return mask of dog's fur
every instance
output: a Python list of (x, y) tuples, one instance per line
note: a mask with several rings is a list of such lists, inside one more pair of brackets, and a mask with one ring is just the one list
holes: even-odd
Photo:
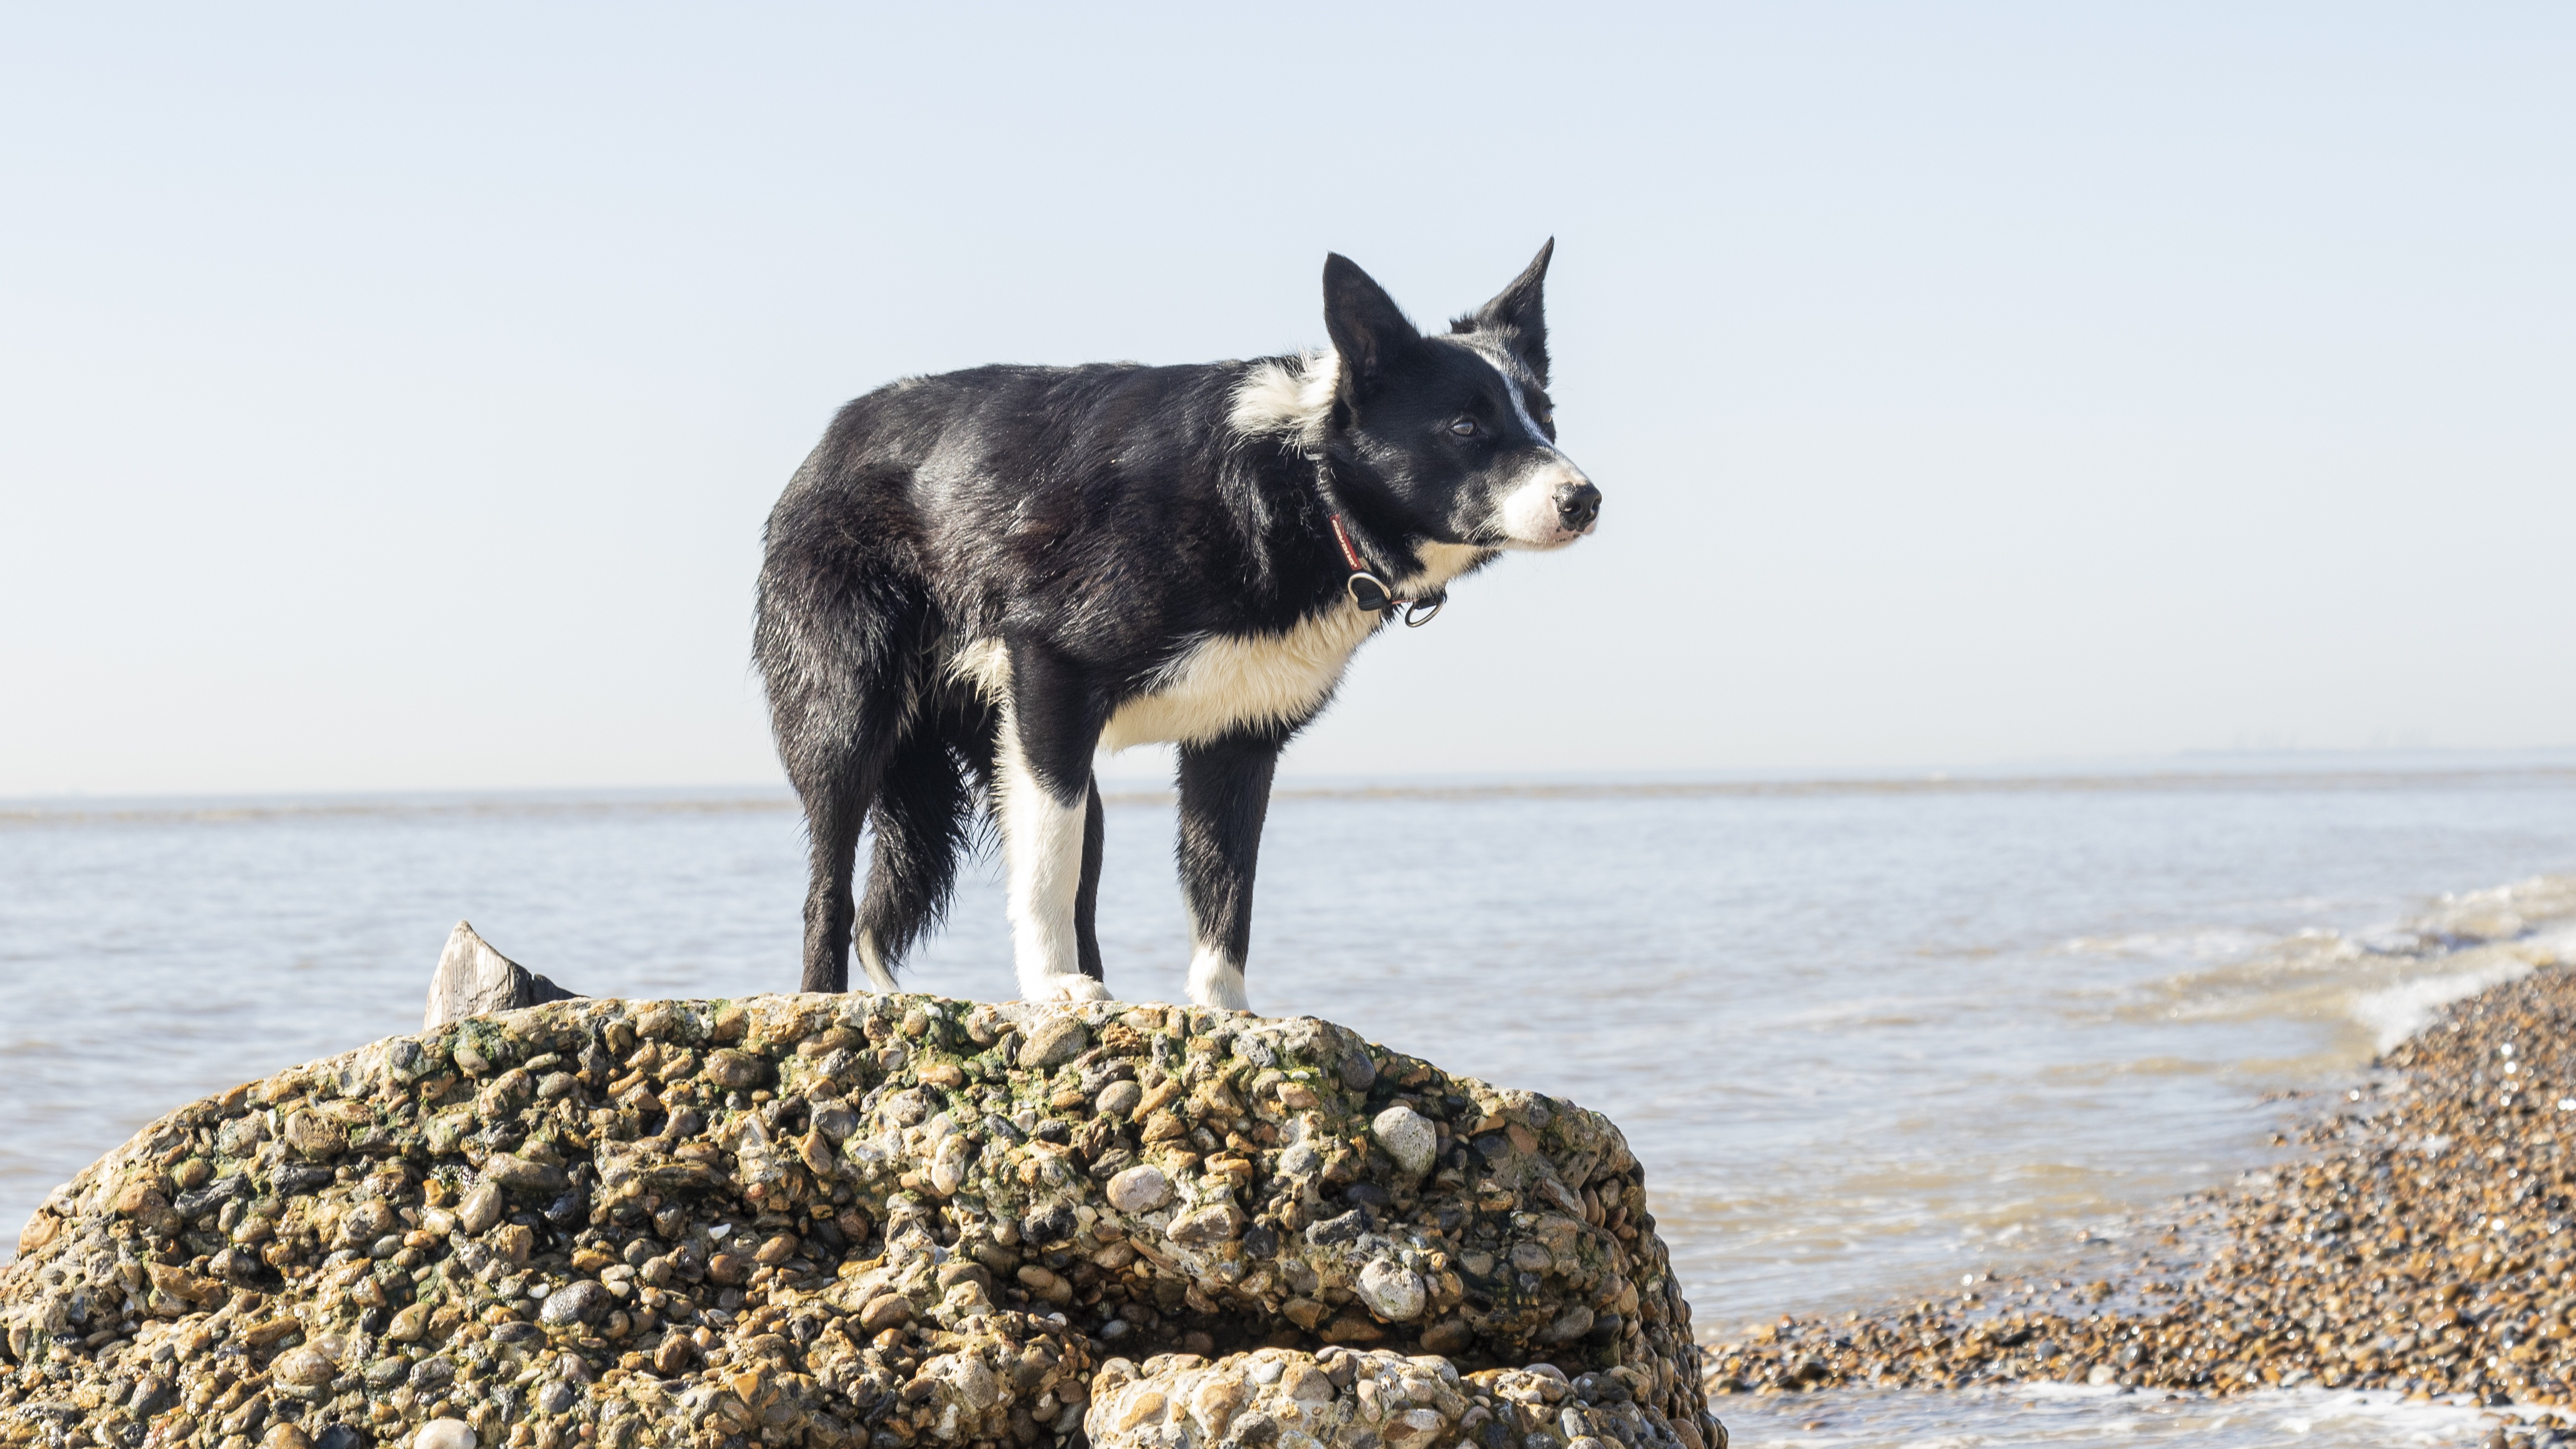
[[(1187, 366), (990, 367), (901, 381), (847, 404), (786, 488), (767, 524), (755, 639), (782, 756), (806, 812), (811, 851), (801, 984), (808, 991), (845, 991), (852, 942), (876, 990), (944, 910), (979, 797), (1001, 827), (1018, 982), (1028, 998), (1107, 998), (1093, 922), (1102, 833), (1094, 751), (1165, 740), (1179, 746), (1180, 870), (1196, 944), (1188, 981), (1193, 1001), (1241, 1009), (1255, 860), (1277, 754), (1329, 702), (1351, 653), (1388, 618), (1356, 604), (1331, 520), (1339, 514), (1365, 564), (1401, 598), (1430, 600), (1504, 549), (1560, 548), (1592, 528), (1600, 494), (1555, 445), (1541, 294), (1552, 242), (1515, 282), (1444, 335), (1420, 335), (1375, 281), (1338, 254), (1323, 269), (1329, 352)], [(866, 896), (853, 905), (854, 858), (864, 820), (875, 827)]]

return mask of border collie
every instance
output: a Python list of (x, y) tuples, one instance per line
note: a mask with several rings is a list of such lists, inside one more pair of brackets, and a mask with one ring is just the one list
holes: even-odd
[[(1195, 944), (1187, 984), (1194, 1003), (1242, 1010), (1256, 857), (1278, 754), (1326, 707), (1354, 650), (1398, 614), (1425, 623), (1451, 583), (1507, 550), (1557, 550), (1594, 529), (1601, 494), (1555, 444), (1542, 299), (1552, 240), (1504, 291), (1439, 334), (1423, 335), (1360, 266), (1331, 254), (1322, 269), (1328, 351), (1196, 365), (992, 366), (896, 382), (845, 405), (785, 489), (766, 525), (755, 640), (782, 760), (802, 802), (811, 843), (801, 989), (846, 991), (852, 943), (874, 990), (895, 990), (894, 969), (945, 910), (980, 799), (1000, 828), (1017, 980), (1027, 999), (1108, 999), (1093, 921), (1103, 832), (1094, 753), (1161, 741), (1178, 746), (1179, 867)], [(854, 902), (852, 875), (863, 822), (874, 827), (866, 893)]]

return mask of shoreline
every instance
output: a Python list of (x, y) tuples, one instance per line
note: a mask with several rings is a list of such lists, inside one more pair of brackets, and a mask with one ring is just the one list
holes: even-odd
[(2145, 1253), (2089, 1285), (2053, 1278), (1980, 1276), (1941, 1295), (1840, 1316), (1791, 1316), (1711, 1348), (1710, 1392), (1718, 1399), (1833, 1389), (1937, 1390), (2066, 1388), (2221, 1397), (2274, 1388), (2379, 1391), (2409, 1402), (2539, 1409), (2554, 1432), (2576, 1392), (2576, 1106), (2576, 970), (2558, 965), (2455, 1001), (2372, 1064), (2373, 1080), (2298, 1132), (2306, 1151), (2230, 1188), (2194, 1195), (2140, 1221)]

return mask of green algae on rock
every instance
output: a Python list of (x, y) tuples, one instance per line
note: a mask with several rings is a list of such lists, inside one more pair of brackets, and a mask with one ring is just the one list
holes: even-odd
[[(1319, 1021), (1110, 1003), (1055, 1008), (850, 994), (697, 1002), (566, 1001), (465, 1020), (279, 1074), (166, 1116), (48, 1198), (0, 1285), (0, 1441), (331, 1449), (472, 1435), (482, 1445), (787, 1443), (872, 1446), (1103, 1443), (1498, 1447), (1589, 1438), (1639, 1449), (1716, 1449), (1687, 1312), (1644, 1204), (1641, 1170), (1608, 1120), (1572, 1105), (1450, 1076)], [(1144, 1412), (1137, 1386), (1178, 1375), (1202, 1398), (1285, 1379), (1293, 1362), (1309, 1399), (1214, 1420)], [(1120, 1429), (1093, 1412), (1096, 1379), (1120, 1386)]]

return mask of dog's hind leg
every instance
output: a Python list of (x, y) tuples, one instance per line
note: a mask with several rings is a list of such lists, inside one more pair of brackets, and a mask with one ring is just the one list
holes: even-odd
[(853, 887), (856, 847), (882, 765), (864, 741), (853, 740), (820, 768), (789, 772), (805, 807), (809, 841), (809, 880), (805, 911), (800, 991), (845, 992), (848, 984), (848, 951), (854, 914)]
[(1045, 648), (1021, 644), (1010, 650), (1009, 704), (1000, 727), (994, 787), (1007, 864), (1008, 912), (1013, 932), (1015, 969), (1024, 999), (1110, 999), (1098, 971), (1096, 942), (1092, 945), (1091, 972), (1085, 972), (1081, 906), (1092, 815), (1091, 758), (1107, 715), (1101, 694), (1077, 666)]
[(806, 901), (800, 991), (839, 992), (848, 990), (848, 956), (855, 914), (853, 882), (857, 844), (882, 781), (893, 720), (880, 718), (812, 747), (802, 768), (791, 762), (789, 774), (804, 804), (809, 840), (809, 881)]
[(761, 578), (754, 652), (764, 674), (781, 761), (804, 806), (809, 839), (809, 885), (805, 907), (800, 990), (823, 992), (846, 991), (854, 908), (852, 885), (857, 843), (903, 724), (924, 614), (919, 596), (863, 559), (787, 545), (774, 529)]
[(873, 990), (896, 991), (895, 970), (923, 935), (937, 926), (952, 894), (958, 861), (966, 846), (974, 801), (962, 768), (948, 742), (926, 722), (915, 726), (890, 758), (871, 818), (874, 836), (866, 889), (858, 909), (854, 945)]
[(1179, 819), (1178, 850), (1180, 874), (1192, 926), (1194, 950), (1186, 981), (1193, 1003), (1247, 1011), (1244, 971), (1248, 956), (1253, 888), (1258, 851), (1280, 743), (1269, 739), (1229, 738), (1204, 744), (1184, 744), (1178, 752)]

